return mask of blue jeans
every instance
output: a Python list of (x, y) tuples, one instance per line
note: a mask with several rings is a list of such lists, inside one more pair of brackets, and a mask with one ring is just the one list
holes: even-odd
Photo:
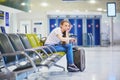
[(59, 44), (54, 46), (55, 48), (58, 52), (62, 51), (66, 52), (67, 64), (73, 64), (74, 63), (73, 58), (73, 53), (72, 44), (67, 44), (61, 45), (63, 44)]

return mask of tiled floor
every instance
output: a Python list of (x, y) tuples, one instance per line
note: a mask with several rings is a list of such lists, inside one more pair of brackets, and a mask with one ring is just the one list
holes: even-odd
[[(28, 79), (29, 80), (120, 80), (120, 46), (115, 46), (113, 47), (90, 47), (92, 48), (82, 47), (85, 49), (86, 61), (86, 68), (84, 72), (74, 72), (76, 73), (67, 72), (67, 69), (65, 72), (58, 68), (54, 67), (52, 67), (48, 70), (43, 69), (41, 72), (35, 73), (29, 76)], [(57, 63), (59, 64), (65, 67), (66, 67), (66, 58), (65, 56)]]

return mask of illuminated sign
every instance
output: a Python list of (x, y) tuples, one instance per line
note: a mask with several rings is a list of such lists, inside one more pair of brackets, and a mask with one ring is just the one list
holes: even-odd
[(9, 13), (7, 11), (5, 14), (5, 22), (6, 26), (9, 26)]
[(115, 17), (116, 15), (116, 3), (114, 2), (108, 2), (107, 5), (107, 13), (108, 17)]
[(1, 11), (0, 9), (0, 19), (4, 19), (4, 11)]

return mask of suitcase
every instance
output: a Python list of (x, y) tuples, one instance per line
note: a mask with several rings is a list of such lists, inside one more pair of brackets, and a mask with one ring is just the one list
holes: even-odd
[(73, 50), (74, 63), (80, 70), (82, 73), (85, 69), (85, 50), (83, 49), (77, 48), (79, 47), (74, 47)]

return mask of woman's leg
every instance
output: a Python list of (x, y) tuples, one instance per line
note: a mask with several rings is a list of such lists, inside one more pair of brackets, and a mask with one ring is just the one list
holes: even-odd
[(63, 51), (67, 52), (66, 53), (67, 63), (67, 70), (70, 72), (78, 72), (80, 70), (74, 65), (73, 54), (72, 44), (66, 44), (64, 45), (60, 45), (54, 46), (55, 48), (58, 52)]
[(55, 48), (58, 52), (62, 51), (66, 52), (67, 64), (67, 70), (70, 72), (76, 72), (80, 70), (74, 65), (73, 54), (72, 44), (66, 44), (64, 45), (60, 45), (54, 46)]
[(66, 54), (67, 52), (66, 56), (67, 60), (67, 64), (74, 64), (74, 63), (73, 59), (74, 61), (73, 57), (73, 53), (72, 44), (66, 44), (62, 46), (66, 49)]
[(70, 44), (66, 44), (64, 45), (60, 45), (54, 46), (55, 48), (58, 52), (62, 51), (66, 52), (67, 64), (74, 64), (73, 59), (73, 54), (72, 45)]

